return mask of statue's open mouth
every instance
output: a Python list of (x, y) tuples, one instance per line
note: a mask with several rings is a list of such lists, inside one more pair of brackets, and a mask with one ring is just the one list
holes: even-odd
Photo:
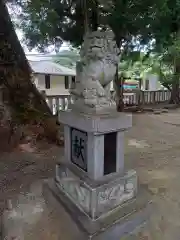
[(91, 49), (96, 48), (97, 48), (101, 49), (103, 47), (95, 45), (91, 45)]

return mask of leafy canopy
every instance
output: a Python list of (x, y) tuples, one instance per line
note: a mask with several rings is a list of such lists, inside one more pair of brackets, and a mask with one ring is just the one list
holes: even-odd
[(76, 46), (80, 46), (83, 40), (83, 36), (87, 26), (91, 29), (94, 30), (98, 28), (105, 28), (111, 27), (115, 34), (117, 43), (120, 47), (125, 45), (131, 48), (139, 42), (139, 44), (147, 44), (152, 37), (152, 35), (149, 30), (149, 23), (153, 17), (154, 11), (155, 0), (112, 0), (108, 1), (102, 0), (51, 0), (53, 1), (45, 0), (40, 0), (32, 1), (34, 0), (24, 1), (22, 5), (20, 3), (21, 11), (18, 15), (19, 22), (17, 21), (18, 26), (24, 31), (26, 44), (31, 48), (37, 47), (42, 52), (48, 45), (54, 45), (57, 51), (63, 41), (67, 41)]

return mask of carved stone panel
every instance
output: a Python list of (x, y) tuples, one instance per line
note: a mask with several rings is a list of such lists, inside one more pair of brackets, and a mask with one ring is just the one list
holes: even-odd
[(87, 142), (88, 136), (87, 138), (87, 133), (76, 129), (75, 128), (71, 128), (71, 161), (79, 167), (85, 171), (87, 171)]
[(57, 185), (73, 202), (87, 213), (89, 214), (90, 210), (90, 205), (91, 193), (89, 189), (85, 187), (84, 183), (67, 168), (60, 165), (57, 165), (56, 168), (56, 181)]
[(84, 179), (78, 174), (74, 172), (64, 165), (58, 164), (56, 168), (56, 181), (57, 185), (61, 191), (63, 191), (68, 198), (82, 211), (87, 215), (94, 220), (106, 214), (127, 201), (135, 197), (137, 192), (137, 176), (135, 171), (129, 171), (122, 177), (120, 176), (116, 178), (108, 183), (103, 183), (97, 186), (90, 183), (88, 179)]
[(61, 189), (66, 194), (72, 199), (75, 204), (79, 206), (83, 209), (85, 210), (85, 212), (89, 213), (90, 209), (90, 193), (86, 188), (82, 187), (78, 181), (77, 182), (75, 181), (69, 182), (65, 180), (63, 181), (62, 179), (62, 181), (58, 183), (58, 184)]
[(106, 186), (100, 187), (102, 188), (98, 191), (97, 189), (97, 204), (98, 206), (97, 211), (98, 215), (101, 214), (102, 214), (120, 205), (136, 196), (137, 188), (137, 177), (135, 171), (132, 171), (132, 174), (131, 171), (128, 177), (128, 175), (118, 183), (112, 185)]

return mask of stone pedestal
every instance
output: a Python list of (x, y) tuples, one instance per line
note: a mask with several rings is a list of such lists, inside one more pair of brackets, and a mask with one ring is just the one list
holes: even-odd
[(65, 152), (65, 157), (66, 161), (73, 163), (87, 173), (88, 177), (95, 180), (100, 180), (106, 175), (110, 173), (123, 173), (124, 169), (124, 131), (132, 126), (132, 119), (131, 115), (126, 115), (123, 113), (114, 113), (107, 115), (97, 115), (79, 114), (75, 112), (71, 111), (61, 111), (59, 115), (59, 121), (64, 124)]
[[(150, 200), (150, 195), (146, 189), (140, 188), (137, 197), (130, 200), (125, 203), (108, 214), (101, 217), (96, 220), (93, 220), (88, 216), (70, 200), (68, 196), (64, 194), (60, 191), (56, 184), (54, 184), (54, 180), (48, 180), (44, 185), (44, 194), (48, 207), (56, 211), (59, 216), (59, 222), (61, 229), (66, 229), (69, 225), (69, 230), (67, 234), (63, 234), (63, 238), (67, 240), (121, 240), (119, 239), (128, 240), (133, 240), (135, 239), (140, 240), (135, 236), (141, 231), (148, 228), (148, 219), (150, 215), (152, 206)], [(60, 234), (58, 239), (62, 239), (62, 235)]]
[[(56, 198), (60, 200), (70, 212), (71, 217), (86, 229), (87, 233), (85, 239), (105, 239), (101, 236), (108, 236), (115, 240), (120, 239), (121, 233), (117, 239), (117, 234), (112, 229), (120, 227), (122, 232), (127, 231), (127, 225), (123, 223), (123, 217), (125, 222), (135, 221), (133, 227), (129, 228), (130, 232), (140, 224), (144, 222), (144, 218), (140, 217), (141, 220), (137, 221), (136, 216), (138, 211), (146, 206), (147, 201), (147, 197), (142, 196), (137, 190), (138, 183), (137, 179), (137, 175), (134, 170), (124, 171), (124, 131), (132, 126), (132, 116), (122, 113), (113, 112), (107, 115), (89, 114), (82, 113), (71, 110), (66, 111), (60, 111), (59, 116), (59, 120), (64, 126), (65, 150), (64, 159), (56, 165), (56, 173), (55, 180), (50, 185), (46, 184)], [(130, 215), (131, 219), (127, 219)]]
[(136, 196), (137, 186), (137, 181), (136, 172), (132, 170), (121, 176), (117, 174), (108, 178), (104, 178), (103, 180), (99, 181), (95, 181), (89, 178), (74, 166), (70, 164), (61, 163), (56, 166), (56, 184), (59, 189), (86, 215), (93, 220), (95, 220), (99, 218), (107, 215), (113, 210), (114, 210), (128, 200), (132, 199)]
[(110, 212), (124, 202), (136, 196), (137, 189), (137, 177), (135, 171), (131, 170), (124, 174), (124, 131), (132, 125), (132, 120), (131, 115), (128, 115), (115, 113), (111, 115), (93, 115), (81, 114), (71, 111), (61, 111), (59, 115), (59, 121), (65, 125), (65, 158), (64, 163), (59, 163), (56, 168), (56, 181), (58, 188), (62, 191), (87, 215), (94, 220)]
[(65, 152), (64, 156), (64, 160), (57, 164), (54, 184), (46, 184), (56, 198), (68, 209), (72, 222), (76, 222), (80, 227), (81, 231), (86, 233), (82, 239), (91, 239), (95, 240), (106, 239), (119, 240), (125, 233), (130, 232), (145, 220), (142, 216), (140, 220), (134, 214), (145, 207), (147, 201), (140, 193), (137, 188), (137, 175), (134, 170), (124, 171), (124, 131), (132, 126), (132, 119), (131, 115), (116, 112), (116, 105), (110, 96), (110, 90), (108, 86), (116, 74), (117, 68), (117, 64), (120, 59), (120, 50), (117, 45), (114, 36), (113, 31), (99, 31), (88, 32), (84, 37), (84, 41), (80, 53), (80, 60), (77, 64), (76, 73), (76, 87), (70, 92), (75, 98), (74, 104), (70, 105), (71, 110), (59, 112), (59, 122), (64, 125)]

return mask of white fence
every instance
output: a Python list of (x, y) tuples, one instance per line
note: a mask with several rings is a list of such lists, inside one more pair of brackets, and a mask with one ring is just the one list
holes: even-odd
[[(169, 101), (170, 99), (171, 93), (168, 91), (164, 90), (161, 90), (157, 91), (143, 91), (129, 92), (125, 92), (124, 95), (124, 101), (125, 105), (145, 105), (156, 104)], [(54, 114), (56, 114), (58, 110), (63, 110), (68, 109), (69, 103), (72, 103), (73, 101), (72, 97), (69, 95), (54, 95), (52, 96), (46, 96), (46, 100), (49, 106), (53, 113)]]
[(50, 96), (46, 96), (46, 100), (48, 104), (54, 115), (60, 110), (64, 110), (68, 109), (69, 103), (73, 102), (72, 97), (69, 95), (54, 95)]
[(156, 104), (169, 101), (171, 96), (171, 92), (167, 90), (160, 90), (156, 91), (137, 91), (130, 93), (124, 93), (124, 103), (127, 105), (138, 105), (140, 104), (145, 105)]

